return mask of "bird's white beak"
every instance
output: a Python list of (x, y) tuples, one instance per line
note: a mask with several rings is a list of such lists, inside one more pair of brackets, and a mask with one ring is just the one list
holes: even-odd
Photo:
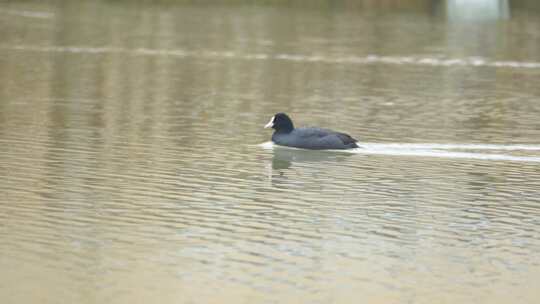
[(270, 121), (263, 127), (265, 128), (272, 128), (274, 124), (274, 117), (272, 117)]

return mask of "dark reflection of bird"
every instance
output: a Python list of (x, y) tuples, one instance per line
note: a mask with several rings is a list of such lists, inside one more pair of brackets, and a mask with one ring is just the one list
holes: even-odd
[(272, 165), (272, 169), (278, 170), (281, 169), (286, 169), (290, 168), (293, 163), (315, 163), (328, 161), (329, 162), (340, 162), (344, 160), (350, 156), (354, 153), (335, 152), (329, 151), (308, 151), (284, 147), (274, 146), (273, 151)]
[(357, 141), (349, 135), (331, 130), (319, 128), (295, 128), (291, 119), (284, 113), (276, 113), (265, 127), (266, 128), (272, 128), (276, 130), (272, 136), (272, 140), (275, 144), (279, 145), (313, 150), (336, 149), (345, 149), (358, 148)]

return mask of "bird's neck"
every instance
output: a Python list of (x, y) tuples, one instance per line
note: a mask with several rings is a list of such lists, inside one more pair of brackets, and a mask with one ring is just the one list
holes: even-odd
[(276, 132), (282, 134), (287, 134), (293, 131), (294, 130), (294, 126), (292, 122), (292, 121), (288, 120), (290, 121), (281, 122), (278, 129), (276, 129)]
[(275, 130), (275, 133), (278, 134), (286, 134), (291, 133), (294, 129), (295, 128), (291, 126), (289, 129), (289, 127), (285, 128), (280, 128), (279, 130)]

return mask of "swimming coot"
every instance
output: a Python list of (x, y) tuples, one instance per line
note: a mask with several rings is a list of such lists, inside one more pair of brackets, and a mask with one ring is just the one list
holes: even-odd
[(265, 128), (272, 128), (276, 130), (272, 136), (272, 140), (275, 144), (298, 148), (318, 150), (327, 149), (343, 149), (358, 148), (357, 140), (346, 134), (326, 129), (316, 128), (295, 128), (291, 119), (284, 113), (279, 113), (274, 115)]

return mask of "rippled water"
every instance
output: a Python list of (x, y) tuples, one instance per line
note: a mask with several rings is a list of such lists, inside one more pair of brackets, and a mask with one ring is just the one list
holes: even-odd
[[(198, 5), (164, 1), (154, 5), (123, 1), (96, 1), (88, 3), (24, 1), (0, 3), (0, 229), (0, 303), (509, 303), (537, 303), (540, 296), (536, 283), (540, 278), (540, 33), (540, 11), (534, 1), (499, 1), (499, 6), (482, 6), (487, 13), (476, 19), (473, 9), (463, 10), (457, 1), (426, 1), (375, 2), (371, 1), (252, 5), (239, 1), (229, 5)], [(348, 132), (362, 142), (355, 151), (305, 151), (274, 146), (268, 142), (271, 133), (261, 127), (277, 111), (289, 112), (297, 125), (318, 125)]]

